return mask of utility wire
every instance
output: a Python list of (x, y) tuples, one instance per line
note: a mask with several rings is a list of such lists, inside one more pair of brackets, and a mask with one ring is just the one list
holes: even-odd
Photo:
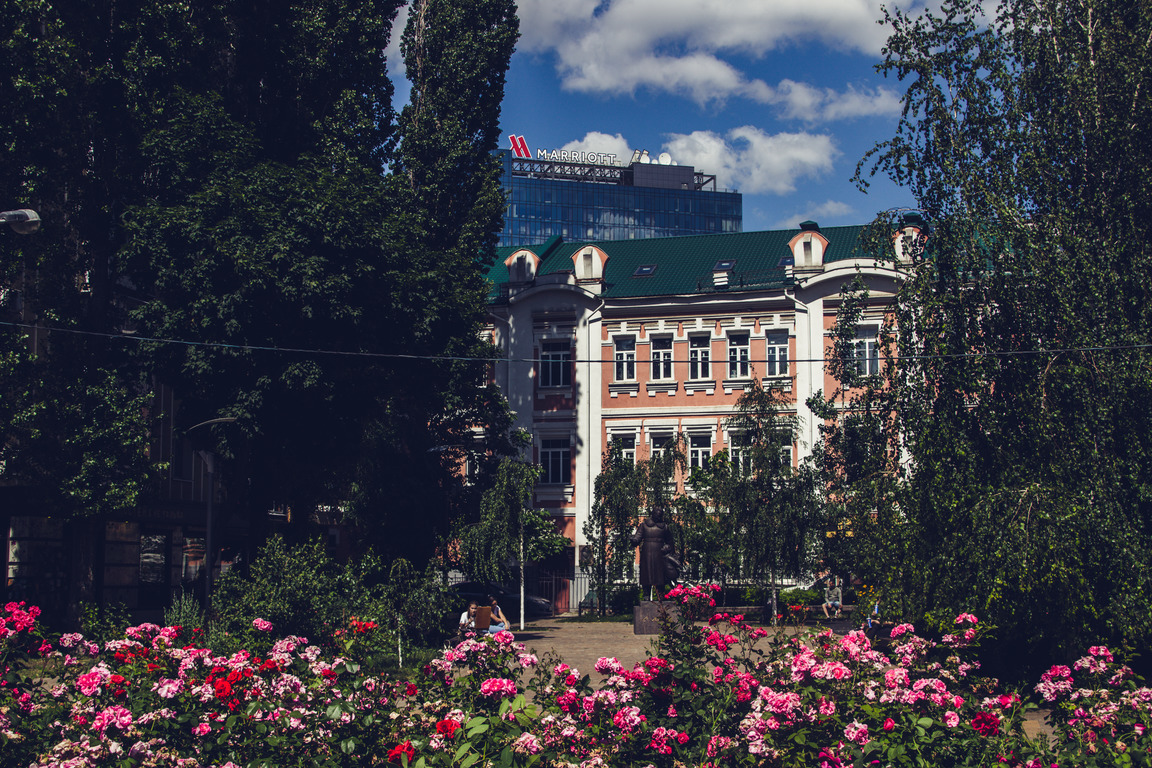
[[(194, 347), (248, 351), (392, 359), (440, 361), (548, 363), (561, 362), (554, 358), (459, 356), (445, 355), (427, 355), (254, 345), (193, 341), (140, 336), (135, 334), (119, 334), (0, 321), (0, 326), (4, 326), (55, 333), (62, 333), (144, 343), (171, 344)], [(1105, 352), (1147, 349), (1152, 348), (1152, 343), (1141, 344), (1044, 349), (922, 355), (884, 356), (884, 360), (914, 360), (955, 359), (1065, 354), (1079, 352)], [(722, 365), (732, 362), (743, 364), (779, 362), (775, 359), (740, 359), (717, 358), (709, 360), (711, 364)], [(618, 361), (613, 358), (601, 359), (570, 358), (562, 362), (584, 364), (595, 363), (615, 365)], [(825, 363), (839, 358), (789, 358), (788, 363)], [(688, 364), (695, 361), (672, 358), (671, 363)], [(645, 365), (648, 360), (633, 359), (626, 362)], [(848, 356), (850, 361), (867, 358)]]

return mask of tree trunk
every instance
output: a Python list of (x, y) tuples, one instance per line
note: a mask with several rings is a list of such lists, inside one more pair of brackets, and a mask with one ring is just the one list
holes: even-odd
[(519, 542), (520, 585), (520, 613), (519, 628), (522, 632), (525, 627), (525, 616), (526, 612), (525, 599), (525, 574), (524, 551), (524, 533), (523, 524), (521, 522)]

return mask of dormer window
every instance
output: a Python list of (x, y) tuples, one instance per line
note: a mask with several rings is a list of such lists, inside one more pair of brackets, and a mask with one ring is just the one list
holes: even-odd
[(792, 264), (796, 269), (817, 268), (823, 266), (823, 258), (830, 242), (819, 232), (819, 225), (813, 221), (805, 221), (800, 224), (801, 231), (790, 240), (789, 247), (792, 254)]
[(899, 262), (910, 263), (918, 253), (922, 252), (927, 236), (927, 226), (920, 214), (910, 213), (902, 217), (899, 230), (893, 236), (893, 245)]
[(604, 267), (608, 257), (604, 251), (594, 246), (585, 246), (577, 251), (572, 255), (573, 265), (577, 280), (583, 281), (602, 280)]
[(530, 250), (521, 248), (504, 261), (508, 271), (509, 282), (516, 283), (530, 282), (535, 279), (540, 260), (538, 256)]

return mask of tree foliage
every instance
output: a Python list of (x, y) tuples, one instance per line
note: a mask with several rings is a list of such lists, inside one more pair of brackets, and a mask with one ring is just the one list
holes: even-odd
[(491, 486), (482, 497), (479, 523), (461, 526), (456, 537), (463, 570), (472, 577), (484, 581), (502, 582), (517, 573), (521, 591), (520, 624), (523, 629), (525, 605), (524, 599), (525, 569), (528, 564), (562, 552), (568, 543), (556, 526), (556, 520), (549, 511), (532, 507), (533, 492), (542, 470), (538, 465), (507, 456), (500, 463)]
[[(889, 443), (879, 439), (871, 455), (886, 455), (891, 476), (900, 480), (899, 497), (872, 496), (876, 520), (866, 545), (878, 551), (876, 581), (888, 580), (887, 602), (908, 615), (941, 618), (945, 609), (973, 608), (1000, 626), (1001, 647), (1066, 657), (1104, 631), (1113, 642), (1147, 643), (1152, 625), (1139, 600), (1152, 581), (1150, 460), (1152, 456), (1152, 355), (1149, 351), (1152, 201), (1152, 99), (1152, 8), (1116, 0), (1002, 2), (990, 19), (972, 0), (947, 0), (938, 11), (914, 17), (890, 10), (884, 20), (892, 29), (881, 70), (908, 84), (896, 137), (876, 148), (857, 174), (883, 173), (912, 191), (930, 228), (925, 242), (906, 242), (913, 263), (894, 309), (891, 346), (898, 359), (868, 395), (876, 412), (893, 414), (886, 426), (907, 460), (904, 476)], [(898, 222), (883, 216), (876, 228), (876, 246), (889, 248)]]
[[(246, 457), (248, 507), (339, 508), (364, 523), (365, 533), (423, 563), (461, 504), (477, 501), (455, 472), (461, 461), (510, 452), (508, 411), (494, 388), (479, 387), (487, 346), (478, 341), (487, 289), (479, 266), (492, 252), (503, 204), (490, 153), (495, 147), (504, 76), (518, 32), (514, 5), (506, 0), (416, 0), (401, 45), (412, 84), (411, 103), (397, 115), (384, 54), (401, 0), (213, 3), (191, 0), (163, 4), (10, 0), (0, 61), (0, 87), (13, 118), (4, 124), (0, 184), (43, 215), (43, 236), (4, 241), (3, 285), (23, 284), (27, 319), (57, 327), (180, 342), (122, 344), (99, 337), (54, 334), (33, 375), (33, 406), (105, 387), (141, 393), (151, 379), (173, 387), (181, 399), (180, 426), (223, 415), (236, 417), (236, 429), (219, 430), (221, 454)], [(33, 467), (17, 479), (51, 488), (67, 470)], [(3, 426), (10, 446), (31, 447), (12, 419)], [(117, 423), (128, 423), (140, 404), (104, 396), (122, 407)], [(122, 461), (128, 485), (142, 483), (139, 467)], [(72, 463), (80, 466), (104, 446), (96, 444)], [(472, 439), (475, 428), (487, 429), (487, 447)], [(10, 336), (7, 349), (18, 358), (22, 341)], [(2, 378), (11, 393), (18, 375)], [(88, 292), (76, 292), (78, 274)]]
[(624, 455), (621, 443), (615, 440), (610, 442), (602, 461), (602, 467), (594, 482), (594, 498), (591, 512), (585, 522), (583, 531), (586, 543), (581, 550), (582, 566), (590, 576), (590, 587), (596, 593), (599, 612), (604, 615), (616, 585), (631, 584), (634, 577), (635, 548), (629, 540), (639, 521), (642, 504), (642, 490), (645, 480), (645, 466)]
[(812, 474), (807, 467), (794, 468), (791, 461), (796, 423), (795, 416), (787, 412), (790, 406), (780, 389), (764, 388), (755, 380), (738, 399), (735, 413), (726, 423), (733, 447), (710, 458), (706, 467), (694, 469), (689, 481), (698, 499), (688, 507), (695, 508), (695, 516), (685, 523), (686, 536), (700, 539), (693, 548), (706, 572), (700, 575), (705, 578), (738, 579), (773, 585), (779, 578), (800, 576), (810, 564), (815, 554), (815, 537), (822, 527)]

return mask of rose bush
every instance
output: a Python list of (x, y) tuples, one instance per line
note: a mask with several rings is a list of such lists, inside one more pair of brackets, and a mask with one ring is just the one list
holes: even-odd
[[(0, 660), (5, 668), (0, 694), (0, 764), (7, 766), (387, 766), (634, 766), (641, 768), (748, 766), (1026, 766), (1149, 765), (1152, 694), (1109, 649), (1097, 646), (1070, 667), (1052, 667), (1034, 691), (1050, 708), (1055, 741), (1035, 743), (1023, 735), (1022, 720), (1033, 692), (1004, 690), (967, 659), (983, 630), (975, 615), (961, 613), (946, 634), (930, 639), (904, 623), (890, 630), (882, 653), (863, 632), (778, 634), (712, 608), (710, 586), (674, 589), (668, 596), (680, 609), (667, 621), (650, 657), (628, 669), (609, 656), (597, 661), (600, 684), (556, 658), (539, 659), (507, 632), (468, 638), (437, 655), (414, 680), (388, 680), (346, 657), (324, 652), (341, 644), (289, 635), (275, 638), (266, 652), (215, 653), (196, 630), (147, 624), (128, 628), (121, 637), (98, 644), (78, 634), (46, 636), (34, 608), (11, 602), (0, 617)], [(373, 632), (372, 620), (356, 618), (344, 636)]]

